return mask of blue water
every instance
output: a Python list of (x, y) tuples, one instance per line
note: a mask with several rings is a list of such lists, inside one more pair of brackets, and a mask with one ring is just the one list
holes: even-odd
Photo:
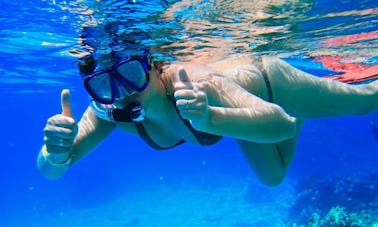
[[(2, 130), (0, 140), (2, 163), (0, 167), (0, 226), (228, 226), (283, 226), (291, 221), (293, 215), (291, 207), (296, 196), (295, 185), (311, 176), (323, 179), (333, 179), (334, 175), (345, 179), (352, 177), (356, 183), (361, 175), (374, 174), (378, 169), (377, 145), (370, 126), (371, 115), (355, 117), (349, 116), (332, 119), (308, 120), (304, 126), (298, 145), (297, 153), (286, 179), (280, 186), (269, 188), (260, 184), (245, 162), (233, 140), (226, 138), (214, 147), (203, 147), (184, 145), (167, 152), (158, 152), (151, 149), (138, 138), (126, 135), (116, 131), (88, 156), (70, 170), (59, 180), (51, 181), (44, 179), (36, 167), (36, 157), (43, 140), (42, 131), (47, 119), (60, 111), (60, 91), (64, 88), (71, 89), (75, 119), (79, 120), (89, 101), (77, 71), (75, 59), (67, 51), (77, 46), (79, 15), (62, 8), (63, 2), (47, 1), (15, 1), (1, 0), (0, 5), (4, 12), (0, 17), (0, 86)], [(295, 41), (301, 39), (304, 43), (292, 54), (298, 57), (289, 58), (292, 64), (319, 75), (330, 71), (306, 58), (312, 50), (308, 48), (319, 38), (372, 32), (377, 31), (377, 15), (378, 5), (376, 1), (334, 1), (331, 8), (328, 1), (318, 0), (314, 2), (305, 0), (299, 9), (306, 9), (305, 18), (299, 18), (298, 14), (287, 14), (282, 21), (263, 20), (258, 22), (261, 26), (282, 25), (286, 23), (292, 26), (292, 35), (283, 32)], [(280, 41), (274, 42), (280, 33), (263, 35), (245, 49), (235, 48), (235, 52), (256, 51), (266, 52), (270, 42), (273, 53), (287, 53), (295, 48), (295, 42), (285, 45)], [(369, 64), (376, 64), (377, 48), (377, 38), (354, 45), (344, 46), (345, 53), (365, 53), (373, 59)], [(329, 18), (321, 17), (328, 14), (366, 9), (376, 9), (371, 13)], [(199, 5), (194, 5), (181, 12), (177, 14), (179, 19), (186, 20), (195, 16)], [(373, 187), (371, 202), (377, 204), (378, 189)], [(269, 12), (288, 11), (283, 7), (270, 7)], [(357, 191), (353, 198), (356, 204), (363, 195)], [(169, 22), (170, 29), (181, 29), (177, 24)], [(215, 15), (201, 14), (202, 19), (211, 19)], [(244, 18), (235, 18), (234, 23), (244, 23)], [(174, 1), (159, 1), (169, 5)], [(154, 7), (157, 14), (162, 10), (158, 7)], [(221, 34), (226, 38), (235, 34)], [(364, 47), (365, 43), (369, 47), (370, 53)], [(174, 39), (181, 39), (175, 32)], [(231, 1), (222, 1), (223, 6)], [(361, 182), (368, 185), (374, 182)], [(72, 1), (71, 7), (76, 6)]]

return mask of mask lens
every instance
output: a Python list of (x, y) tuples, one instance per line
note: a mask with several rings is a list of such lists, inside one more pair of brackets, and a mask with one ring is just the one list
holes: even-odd
[(135, 93), (135, 91), (134, 91), (128, 87), (123, 85), (123, 83), (118, 80), (115, 80), (115, 99), (122, 99)]
[(134, 88), (141, 89), (145, 86), (146, 82), (146, 73), (142, 63), (136, 60), (132, 61), (131, 61), (120, 64), (117, 69), (118, 73), (122, 76), (122, 78), (128, 82), (130, 86)]
[(106, 103), (112, 102), (113, 97), (112, 90), (111, 76), (107, 73), (102, 73), (87, 79), (85, 82), (86, 87), (88, 91), (96, 100), (101, 102)]

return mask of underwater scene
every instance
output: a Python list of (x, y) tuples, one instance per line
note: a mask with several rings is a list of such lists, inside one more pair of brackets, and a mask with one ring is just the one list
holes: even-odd
[(44, 129), (49, 118), (61, 112), (61, 90), (70, 89), (73, 117), (78, 122), (88, 106), (90, 99), (78, 69), (78, 61), (89, 53), (107, 54), (113, 51), (126, 51), (128, 56), (147, 51), (156, 61), (173, 62), (201, 62), (206, 64), (215, 59), (241, 55), (262, 56), (277, 56), (291, 65), (316, 76), (355, 85), (371, 83), (378, 77), (378, 1), (326, 0), (243, 0), (239, 1), (225, 0), (124, 0), (78, 0), (74, 1), (48, 0), (18, 1), (0, 0), (3, 12), (0, 16), (0, 86), (2, 130), (0, 139), (2, 163), (0, 167), (0, 226), (8, 227), (93, 226), (167, 227), (178, 226), (266, 227), (329, 226), (378, 226), (378, 111), (363, 115), (308, 119), (304, 123), (297, 142), (295, 155), (284, 180), (279, 185), (269, 186), (262, 184), (247, 162), (234, 139), (227, 136), (213, 146), (202, 146), (186, 143), (165, 151), (156, 151), (138, 137), (116, 129), (99, 145), (58, 179), (47, 179), (37, 167), (37, 158), (44, 141)]

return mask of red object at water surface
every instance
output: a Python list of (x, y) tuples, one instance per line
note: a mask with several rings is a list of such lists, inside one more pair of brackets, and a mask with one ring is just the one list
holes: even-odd
[[(314, 61), (321, 62), (323, 66), (331, 70), (339, 73), (340, 74), (325, 77), (327, 78), (347, 83), (358, 83), (371, 80), (378, 78), (378, 65), (371, 65), (363, 64), (362, 59), (368, 59), (370, 56), (322, 56), (314, 58)], [(366, 33), (349, 35), (341, 37), (331, 38), (323, 41), (322, 46), (325, 47), (334, 47), (341, 46), (345, 44), (353, 43), (378, 38), (378, 32), (374, 32)]]

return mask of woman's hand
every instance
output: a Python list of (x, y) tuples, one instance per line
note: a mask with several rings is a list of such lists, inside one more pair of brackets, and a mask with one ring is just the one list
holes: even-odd
[(175, 91), (174, 96), (176, 101), (176, 105), (179, 111), (181, 116), (185, 119), (189, 120), (191, 124), (194, 128), (198, 130), (205, 131), (206, 127), (210, 118), (210, 109), (208, 104), (208, 100), (206, 90), (206, 82), (191, 82), (184, 68), (180, 67), (178, 70), (178, 81), (174, 85)]
[(44, 129), (44, 141), (48, 155), (49, 160), (55, 163), (63, 163), (71, 158), (71, 154), (72, 148), (73, 143), (78, 131), (78, 125), (74, 119), (71, 107), (71, 103), (69, 90), (62, 90), (61, 96), (62, 114), (55, 115), (47, 120), (47, 123)]

